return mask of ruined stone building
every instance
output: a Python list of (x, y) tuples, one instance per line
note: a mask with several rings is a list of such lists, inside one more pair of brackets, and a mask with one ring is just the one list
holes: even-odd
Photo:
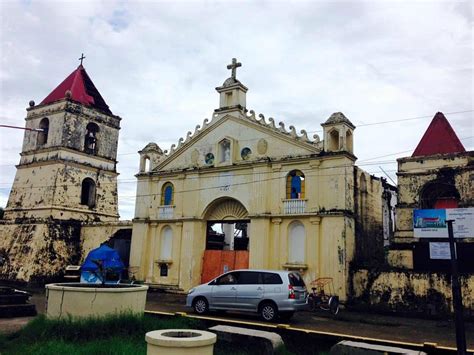
[(300, 270), (307, 282), (320, 277), (333, 277), (338, 294), (345, 300), (348, 292), (349, 265), (353, 260), (363, 263), (371, 259), (383, 259), (383, 206), (387, 206), (385, 188), (389, 185), (357, 167), (354, 152), (354, 132), (356, 127), (340, 112), (332, 114), (322, 125), (324, 131), (322, 141), (317, 135), (309, 136), (305, 130), (298, 131), (293, 127), (247, 110), (246, 95), (248, 88), (237, 79), (235, 71), (239, 63), (228, 65), (233, 74), (216, 89), (219, 95), (219, 107), (213, 111), (211, 120), (205, 119), (202, 125), (198, 125), (168, 151), (164, 151), (155, 143), (150, 143), (140, 151), (140, 170), (137, 176), (138, 181), (135, 216), (133, 226), (130, 266), (135, 269), (138, 278), (157, 287), (184, 291), (225, 271), (240, 268), (254, 268)]
[[(451, 271), (450, 260), (435, 258), (430, 255), (430, 244), (444, 241), (437, 238), (416, 238), (414, 234), (413, 213), (414, 209), (474, 208), (474, 151), (466, 151), (450, 124), (442, 113), (437, 112), (411, 157), (398, 158), (398, 195), (396, 209), (396, 225), (394, 238), (390, 244), (387, 257), (390, 268), (376, 270), (361, 268), (353, 272), (351, 293), (355, 303), (359, 301), (385, 310), (414, 312), (433, 315), (448, 313), (452, 310)], [(474, 235), (467, 238), (456, 238), (456, 252), (464, 307), (474, 312)]]
[[(450, 271), (449, 260), (433, 260), (429, 258), (428, 242), (414, 237), (413, 226), (413, 209), (461, 208), (474, 207), (474, 151), (466, 151), (450, 124), (442, 113), (438, 112), (433, 119), (411, 157), (398, 159), (398, 183), (399, 193), (398, 197), (395, 238), (389, 258), (392, 265), (420, 271)], [(474, 272), (474, 243), (470, 243), (471, 239), (458, 240), (457, 247), (460, 271)]]
[(112, 236), (121, 229), (117, 246), (126, 243), (128, 222), (119, 222), (117, 198), (117, 177), (116, 164), (117, 148), (121, 118), (113, 114), (81, 64), (38, 105), (31, 101), (27, 113), (21, 157), (0, 228), (0, 255), (4, 261), (0, 268), (0, 279), (31, 281), (44, 281), (62, 274), (66, 265), (77, 264), (84, 253)]

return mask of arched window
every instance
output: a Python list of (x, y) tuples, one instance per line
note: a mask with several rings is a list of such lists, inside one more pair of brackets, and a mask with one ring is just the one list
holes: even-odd
[(432, 182), (425, 185), (422, 189), (420, 199), (420, 207), (423, 209), (438, 209), (453, 208), (457, 208), (460, 197), (459, 193), (456, 188), (452, 184), (439, 182)]
[(299, 170), (293, 170), (287, 175), (286, 194), (286, 199), (303, 199), (305, 195), (305, 177), (303, 173)]
[(81, 205), (86, 205), (91, 208), (96, 206), (95, 205), (96, 185), (94, 181), (90, 178), (86, 178), (82, 181), (81, 198)]
[(305, 228), (303, 224), (298, 221), (294, 221), (289, 225), (288, 236), (288, 251), (289, 249), (288, 258), (288, 262), (293, 263), (305, 263)]
[(98, 149), (98, 145), (97, 136), (99, 129), (98, 125), (94, 123), (89, 123), (86, 127), (85, 141), (84, 146), (84, 151), (88, 154), (93, 154), (93, 155), (97, 154)]
[(40, 146), (47, 144), (49, 127), (49, 122), (48, 118), (44, 118), (40, 121), (39, 128), (39, 129), (43, 130), (40, 132), (38, 132), (37, 139), (37, 145)]
[(331, 151), (336, 151), (340, 149), (339, 135), (339, 131), (335, 129), (331, 130), (328, 135), (329, 142), (328, 149)]
[(161, 236), (161, 240), (160, 259), (163, 260), (171, 260), (172, 258), (172, 229), (168, 226), (167, 226), (162, 229)]
[(168, 182), (164, 184), (162, 188), (161, 203), (162, 206), (167, 205), (173, 205), (174, 199), (174, 188), (172, 183)]

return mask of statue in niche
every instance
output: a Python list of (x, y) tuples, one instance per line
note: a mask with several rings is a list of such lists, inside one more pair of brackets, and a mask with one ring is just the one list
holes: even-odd
[(221, 162), (230, 162), (231, 150), (230, 141), (226, 140), (224, 140), (220, 143), (221, 149)]
[(230, 161), (230, 146), (228, 145), (226, 145), (224, 149), (224, 161)]

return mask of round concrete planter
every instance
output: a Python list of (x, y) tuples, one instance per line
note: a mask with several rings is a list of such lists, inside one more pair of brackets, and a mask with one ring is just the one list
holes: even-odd
[(190, 354), (197, 355), (212, 355), (213, 353), (214, 344), (216, 341), (216, 334), (210, 332), (192, 329), (188, 330), (184, 329), (166, 329), (164, 330), (157, 330), (146, 333), (145, 339), (147, 343), (147, 355), (163, 354), (172, 355)]
[(59, 318), (71, 316), (76, 317), (102, 316), (112, 314), (126, 313), (143, 314), (145, 309), (146, 297), (148, 286), (142, 285), (95, 285), (75, 283), (59, 283), (46, 285), (46, 291), (47, 307), (46, 316), (52, 318)]

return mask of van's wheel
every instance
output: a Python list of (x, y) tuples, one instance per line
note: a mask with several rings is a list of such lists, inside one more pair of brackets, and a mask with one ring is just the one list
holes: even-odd
[(260, 314), (263, 320), (270, 322), (276, 321), (278, 317), (278, 310), (275, 304), (274, 304), (270, 302), (266, 302), (261, 305), (260, 310)]
[(199, 297), (195, 299), (193, 303), (193, 308), (196, 314), (205, 314), (208, 312), (209, 308), (207, 300), (203, 297)]

